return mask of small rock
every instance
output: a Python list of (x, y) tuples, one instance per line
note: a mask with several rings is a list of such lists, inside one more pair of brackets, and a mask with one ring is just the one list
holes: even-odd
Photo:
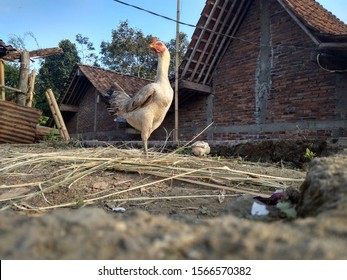
[(96, 182), (94, 183), (93, 184), (93, 188), (99, 190), (104, 190), (108, 188), (109, 187), (109, 183), (105, 182)]
[(203, 141), (198, 141), (192, 144), (192, 150), (194, 155), (197, 156), (201, 156), (206, 155), (210, 153), (210, 147), (208, 143)]
[(231, 214), (237, 217), (244, 218), (250, 218), (251, 216), (251, 209), (254, 201), (253, 196), (248, 194), (244, 194), (231, 201), (224, 209), (222, 214)]

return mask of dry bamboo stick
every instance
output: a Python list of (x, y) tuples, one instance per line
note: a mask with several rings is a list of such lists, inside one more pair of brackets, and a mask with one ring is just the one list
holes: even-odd
[[(2, 60), (0, 60), (0, 84), (1, 86), (5, 86), (5, 72), (4, 67), (5, 69), (4, 61)], [(2, 100), (6, 100), (5, 92), (5, 88), (3, 87), (1, 87), (1, 98)]]
[(19, 93), (24, 93), (19, 89), (8, 86), (2, 85), (0, 83), (0, 88), (5, 89), (9, 89), (7, 90), (13, 91)]
[(35, 68), (31, 73), (29, 79), (28, 92), (27, 97), (27, 101), (26, 106), (28, 107), (32, 107), (34, 92), (35, 83), (36, 73)]
[[(187, 199), (208, 198), (217, 198), (221, 195), (188, 195), (186, 196), (173, 196), (151, 197), (139, 197), (129, 198), (113, 199), (109, 201), (112, 202), (132, 202), (136, 201), (157, 200), (162, 200), (183, 199)], [(76, 206), (76, 202), (74, 201), (75, 202), (71, 202), (55, 205), (43, 207), (34, 207), (27, 204), (24, 205), (28, 208), (26, 208), (14, 203), (14, 206), (21, 210), (25, 210), (30, 211), (34, 210), (37, 211), (41, 211), (67, 207)], [(96, 200), (92, 199), (86, 199), (88, 200), (83, 200), (83, 205), (85, 205), (94, 204)], [(223, 195), (226, 197), (231, 197), (240, 196), (237, 194), (234, 194), (230, 195)]]
[(31, 182), (23, 183), (12, 185), (0, 185), (0, 189), (18, 188), (29, 187), (37, 187), (39, 185), (43, 183), (43, 182), (39, 181), (41, 182)]
[(56, 124), (58, 129), (60, 132), (63, 139), (67, 141), (71, 139), (70, 138), (62, 116), (58, 105), (55, 98), (52, 90), (50, 89), (49, 88), (46, 92), (46, 97), (48, 101), (50, 107)]
[(19, 86), (18, 86), (22, 93), (17, 94), (16, 97), (16, 103), (20, 105), (25, 106), (26, 104), (26, 97), (28, 85), (28, 81), (30, 65), (30, 59), (29, 52), (25, 50), (23, 50), (22, 52), (21, 50), (20, 63), (20, 69)]

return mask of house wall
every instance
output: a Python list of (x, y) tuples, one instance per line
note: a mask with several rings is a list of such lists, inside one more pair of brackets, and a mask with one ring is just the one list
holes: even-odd
[(65, 124), (68, 131), (70, 135), (71, 138), (71, 135), (76, 135), (77, 131), (77, 114), (74, 114), (72, 118), (71, 118), (67, 123), (65, 119)]
[(82, 99), (79, 105), (79, 110), (74, 115), (66, 124), (67, 129), (70, 135), (71, 136), (76, 138), (78, 136), (79, 139), (83, 139), (82, 135), (85, 133), (94, 132), (93, 122), (94, 124), (95, 100), (95, 87), (89, 87)]
[[(179, 139), (183, 141), (185, 140), (188, 141), (192, 139), (200, 133), (207, 125), (207, 95), (194, 95), (191, 99), (187, 100), (181, 108), (179, 105), (179, 115), (178, 113), (179, 125), (178, 129), (179, 131)], [(175, 119), (175, 115), (174, 110), (170, 110), (166, 116), (161, 126), (151, 134), (150, 140), (156, 140), (160, 141), (169, 140), (174, 140)], [(206, 138), (207, 136), (206, 132), (199, 137)]]
[(105, 104), (100, 95), (94, 87), (90, 86), (86, 92), (80, 103), (78, 113), (67, 123), (67, 128), (72, 137), (82, 140), (92, 140), (96, 139), (102, 141), (116, 141), (135, 140), (139, 140), (140, 138), (139, 134), (134, 132), (133, 130), (129, 130), (129, 126), (125, 123), (119, 123), (114, 121), (115, 117), (110, 115)]
[[(276, 0), (254, 0), (239, 29), (235, 36), (243, 40), (234, 39), (213, 73), (213, 95), (196, 94), (179, 107), (179, 140), (184, 141), (191, 140), (213, 122), (212, 126), (197, 139), (218, 140), (270, 139), (297, 139), (339, 137), (347, 137), (347, 73), (332, 73), (322, 70), (315, 62), (313, 56), (316, 46), (311, 39)], [(80, 113), (68, 124), (76, 127), (76, 133), (82, 135), (82, 139), (115, 140), (140, 140), (140, 134), (128, 134), (126, 124), (115, 124), (102, 101), (98, 103), (96, 89), (90, 88), (80, 105)], [(171, 109), (160, 127), (152, 133), (150, 140), (174, 140), (174, 113)]]
[[(322, 70), (311, 58), (316, 47), (313, 41), (291, 17), (276, 0), (254, 0), (236, 36), (244, 40), (233, 40), (227, 51), (214, 72), (213, 85), (214, 96), (197, 99), (180, 109), (180, 127), (184, 140), (189, 140), (193, 134), (204, 129), (211, 119), (215, 123), (209, 130), (205, 139), (218, 140), (263, 139), (282, 139), (342, 137), (347, 137), (347, 110), (346, 106), (347, 98), (346, 86), (347, 82), (347, 74), (336, 74)], [(211, 107), (212, 101), (212, 109), (205, 109)]]

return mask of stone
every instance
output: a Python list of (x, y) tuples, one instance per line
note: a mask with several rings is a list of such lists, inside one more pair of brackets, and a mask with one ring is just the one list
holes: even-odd
[(301, 196), (297, 207), (299, 216), (304, 217), (321, 215), (330, 215), (331, 211), (336, 212), (337, 210), (347, 214), (347, 155), (339, 155), (337, 156), (327, 157), (321, 158), (317, 158), (311, 161), (305, 181), (302, 185), (300, 190), (301, 192)]

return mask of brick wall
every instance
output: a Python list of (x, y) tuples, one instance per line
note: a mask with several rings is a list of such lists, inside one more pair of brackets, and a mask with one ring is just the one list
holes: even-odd
[(81, 100), (79, 107), (79, 111), (67, 124), (67, 129), (72, 136), (81, 140), (92, 140), (97, 139), (101, 141), (115, 141), (136, 140), (140, 140), (139, 134), (135, 133), (128, 133), (129, 124), (124, 123), (114, 122), (115, 116), (110, 115), (102, 98), (93, 86), (90, 86)]
[[(319, 68), (317, 64), (311, 61), (310, 57), (315, 47), (312, 41), (277, 3), (272, 5), (273, 15), (271, 21), (272, 33), (273, 55), (273, 71), (271, 95), (269, 102), (269, 114), (268, 118), (269, 122), (290, 122), (308, 120), (333, 120), (335, 112), (335, 74), (327, 72)], [(281, 47), (281, 44), (292, 45), (296, 47)]]
[[(214, 100), (213, 107), (213, 117), (214, 125), (211, 129), (213, 140), (254, 139), (322, 138), (347, 136), (347, 119), (336, 121), (336, 105), (339, 101), (337, 95), (336, 74), (327, 72), (319, 68), (311, 58), (316, 46), (310, 38), (280, 5), (277, 1), (272, 1), (268, 7), (270, 18), (270, 54), (267, 62), (269, 66), (269, 80), (267, 84), (259, 86), (258, 78), (260, 69), (262, 67), (260, 42), (262, 33), (261, 26), (262, 0), (255, 0), (236, 34), (242, 41), (234, 39), (224, 56), (215, 70), (213, 81)], [(206, 106), (202, 100), (187, 104), (180, 108), (180, 126), (183, 133), (183, 140), (189, 140), (195, 132), (203, 129), (207, 124)], [(255, 98), (264, 87), (267, 92), (265, 103), (266, 110), (264, 118), (257, 118), (258, 110)], [(347, 80), (347, 74), (339, 79)]]
[(96, 98), (95, 91), (94, 87), (90, 86), (88, 90), (86, 92), (79, 105), (79, 110), (77, 114), (77, 133), (81, 133), (80, 134), (88, 132), (93, 132), (94, 130), (94, 122), (95, 110)]
[[(181, 106), (179, 106), (179, 140), (184, 141), (188, 141), (197, 135), (207, 126), (206, 105), (207, 99), (206, 95), (197, 94), (193, 96), (186, 102)], [(170, 138), (167, 140), (174, 140), (175, 116), (173, 109), (169, 111), (160, 127), (151, 134), (150, 140), (155, 140), (162, 141), (166, 140), (167, 134), (170, 134)], [(204, 133), (197, 139), (206, 139), (208, 133)]]
[(67, 123), (65, 119), (65, 121), (66, 127), (70, 135), (71, 134), (76, 134), (77, 132), (77, 114), (74, 114), (72, 118), (71, 118)]
[[(244, 41), (234, 40), (218, 66), (214, 74), (213, 85), (215, 94), (213, 119), (216, 126), (221, 126), (240, 125), (254, 123), (255, 101), (254, 93), (255, 83), (255, 71), (259, 49), (258, 44), (251, 44)], [(247, 14), (236, 36), (248, 41), (257, 43), (260, 41), (259, 6), (253, 4)]]

